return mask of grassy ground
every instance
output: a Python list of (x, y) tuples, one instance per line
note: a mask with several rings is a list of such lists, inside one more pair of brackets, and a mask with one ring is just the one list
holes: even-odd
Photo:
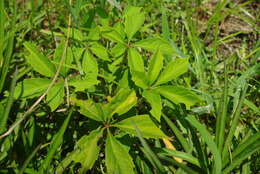
[(149, 174), (153, 173), (202, 174), (260, 174), (260, 112), (259, 108), (260, 102), (260, 48), (259, 33), (260, 5), (258, 1), (221, 1), (207, 0), (189, 1), (123, 0), (119, 1), (111, 0), (90, 1), (76, 0), (31, 1), (27, 0), (2, 0), (0, 4), (0, 167), (0, 173), (41, 173), (118, 173), (123, 174), (140, 173)]

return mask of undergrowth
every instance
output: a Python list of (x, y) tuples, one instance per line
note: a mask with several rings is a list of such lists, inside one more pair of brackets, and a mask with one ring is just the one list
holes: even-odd
[(150, 0), (130, 1), (102, 0), (98, 1), (70, 0), (55, 0), (51, 1), (35, 0), (13, 0), (7, 1), (1, 0), (0, 5), (0, 144), (0, 173), (17, 174), (75, 173), (140, 174), (160, 174), (164, 173), (189, 174), (256, 174), (260, 172), (260, 145), (259, 74), (260, 70), (259, 5), (258, 1), (174, 1), (168, 0), (160, 1)]

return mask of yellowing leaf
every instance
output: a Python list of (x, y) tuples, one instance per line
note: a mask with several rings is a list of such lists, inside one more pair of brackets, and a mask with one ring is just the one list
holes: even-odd
[[(173, 150), (177, 150), (176, 149), (172, 143), (171, 143), (169, 139), (165, 138), (162, 139), (167, 149)], [(173, 157), (176, 161), (182, 163), (183, 162), (182, 158), (174, 157)]]

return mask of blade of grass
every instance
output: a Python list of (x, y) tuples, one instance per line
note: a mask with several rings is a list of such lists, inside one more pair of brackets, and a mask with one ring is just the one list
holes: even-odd
[(167, 17), (166, 8), (162, 6), (161, 8), (162, 18), (162, 34), (164, 39), (166, 40), (170, 40), (170, 34), (168, 21)]
[(21, 168), (22, 169), (20, 169), (18, 174), (23, 174), (25, 169), (26, 169), (30, 162), (36, 154), (40, 148), (41, 146), (41, 144), (39, 144), (31, 153), (29, 156), (24, 162)]
[(157, 167), (157, 169), (160, 171), (158, 172), (164, 173), (166, 172), (162, 164), (158, 158), (151, 149), (146, 141), (141, 134), (141, 133), (136, 124), (133, 121), (133, 125), (136, 131), (138, 137), (141, 142), (142, 145), (147, 153), (147, 155), (149, 155)]
[(199, 174), (196, 172), (186, 165), (178, 162), (171, 158), (165, 157), (164, 155), (160, 154), (158, 154), (159, 158), (162, 160), (172, 164), (172, 165), (177, 166), (184, 170), (185, 171), (189, 174)]
[(221, 115), (218, 116), (217, 123), (217, 127), (216, 142), (218, 146), (219, 151), (221, 152), (223, 147), (225, 135), (225, 131), (226, 119), (227, 114), (228, 98), (228, 89), (227, 72), (227, 66), (225, 61), (224, 63), (224, 86), (223, 97), (222, 106)]
[(5, 38), (4, 35), (4, 24), (5, 18), (4, 14), (5, 10), (3, 9), (5, 9), (4, 5), (4, 1), (2, 1), (4, 0), (0, 1), (0, 67), (2, 68), (3, 55), (4, 43)]
[(205, 64), (206, 58), (202, 51), (202, 46), (199, 38), (196, 33), (196, 30), (193, 23), (192, 22), (189, 18), (186, 18), (184, 22), (184, 25), (188, 35), (187, 36), (191, 45), (192, 49), (194, 53), (195, 63), (194, 67), (196, 74), (196, 75), (199, 80), (200, 84), (200, 88), (204, 91), (205, 85), (206, 83), (204, 71), (205, 71)]
[(236, 129), (240, 114), (244, 99), (246, 94), (247, 88), (248, 86), (246, 82), (244, 82), (243, 86), (240, 88), (239, 86), (237, 90), (242, 90), (242, 94), (240, 98), (239, 102), (233, 114), (231, 115), (232, 121), (227, 137), (225, 141), (224, 147), (222, 153), (222, 157), (225, 158), (229, 155), (228, 149), (231, 143)]
[(192, 140), (195, 150), (196, 148), (197, 154), (199, 161), (203, 174), (208, 173), (210, 173), (209, 160), (208, 162), (207, 156), (202, 149), (202, 145), (199, 140), (197, 133), (195, 130), (195, 128), (190, 125), (189, 128), (192, 136)]
[(256, 141), (237, 155), (237, 156), (234, 160), (233, 158), (232, 162), (227, 166), (228, 167), (223, 170), (222, 174), (229, 174), (232, 170), (240, 165), (243, 161), (256, 152), (260, 150), (260, 140), (259, 140), (257, 141)]
[(176, 136), (178, 140), (186, 152), (190, 152), (190, 146), (189, 144), (182, 134), (172, 121), (163, 113), (162, 112), (162, 116), (170, 128)]
[(0, 134), (2, 134), (6, 129), (6, 125), (8, 118), (13, 102), (14, 98), (13, 98), (15, 86), (16, 86), (17, 78), (18, 70), (17, 67), (14, 73), (10, 88), (10, 92), (9, 96), (7, 100), (7, 105), (6, 103), (5, 109), (3, 114), (0, 118)]
[(215, 24), (219, 24), (217, 23), (224, 18), (227, 14), (224, 14), (223, 16), (223, 10), (225, 7), (229, 2), (228, 0), (224, 0), (222, 1), (218, 1), (218, 2), (211, 17), (209, 19), (207, 24), (207, 28), (205, 36), (205, 38), (207, 37), (210, 31), (211, 26)]
[[(0, 41), (0, 56), (2, 55), (3, 57), (3, 64), (1, 68), (0, 85), (0, 93), (2, 92), (4, 85), (5, 81), (8, 71), (12, 56), (14, 44), (14, 39), (16, 28), (15, 26), (16, 22), (16, 18), (17, 4), (15, 0), (12, 1), (14, 2), (12, 2), (14, 6), (13, 9), (13, 14), (14, 12), (11, 22), (11, 27), (10, 36), (7, 41), (8, 41), (6, 51), (5, 49), (5, 54), (2, 53), (4, 53), (3, 46), (4, 43), (1, 43), (3, 41)], [(4, 8), (3, 3), (2, 5), (0, 4), (0, 11), (1, 11), (0, 13), (4, 13), (4, 9), (3, 11), (1, 8)], [(1, 34), (5, 34), (4, 31), (4, 26), (2, 29), (3, 31), (0, 31), (4, 33), (0, 33)], [(5, 40), (5, 37), (4, 37), (0, 39), (1, 40)], [(1, 17), (0, 20), (4, 20), (5, 19)], [(0, 58), (0, 66), (1, 64), (1, 56)], [(4, 15), (2, 14), (0, 14), (0, 15)], [(0, 26), (1, 29), (2, 26)]]
[(165, 148), (161, 148), (159, 152), (159, 154), (165, 155), (167, 156), (171, 156), (169, 157), (173, 156), (184, 160), (199, 167), (200, 167), (200, 165), (198, 159), (192, 156), (191, 154), (175, 150), (173, 150)]
[(72, 114), (73, 110), (71, 110), (68, 115), (64, 122), (63, 123), (61, 127), (57, 133), (53, 138), (50, 145), (50, 149), (48, 151), (46, 158), (44, 160), (40, 171), (41, 171), (42, 174), (46, 172), (47, 172), (48, 169), (53, 157), (54, 157), (55, 153), (59, 147), (62, 143), (63, 139), (63, 136), (66, 130), (70, 119)]
[[(247, 150), (247, 149), (252, 147), (254, 143), (259, 142), (260, 140), (260, 132), (257, 133), (250, 137), (246, 140), (239, 144), (234, 151), (233, 150), (231, 157), (232, 155), (232, 159), (237, 158), (237, 156), (239, 156), (243, 151)], [(223, 166), (227, 165), (229, 161), (229, 159), (228, 158), (224, 158), (223, 161)]]
[(145, 156), (152, 165), (153, 167), (159, 171), (159, 170), (156, 165), (154, 161), (146, 150), (142, 147), (140, 147), (141, 150)]
[(221, 156), (216, 144), (215, 143), (213, 139), (213, 136), (207, 131), (206, 127), (199, 122), (194, 116), (188, 115), (185, 119), (189, 121), (189, 123), (197, 129), (200, 133), (203, 139), (206, 143), (211, 151), (214, 157), (214, 164), (213, 173), (216, 174), (220, 174), (221, 172), (222, 167), (222, 163)]

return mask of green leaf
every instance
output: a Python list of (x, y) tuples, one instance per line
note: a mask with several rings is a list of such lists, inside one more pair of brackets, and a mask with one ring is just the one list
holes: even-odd
[(182, 103), (184, 103), (188, 109), (193, 105), (200, 101), (200, 99), (195, 93), (190, 90), (180, 86), (161, 86), (159, 87), (154, 89), (155, 91), (159, 93), (166, 98), (173, 102), (177, 104)]
[(127, 68), (124, 72), (122, 77), (119, 81), (119, 86), (120, 88), (124, 88), (128, 89), (129, 87), (129, 82), (128, 78), (129, 74), (129, 70)]
[(164, 58), (159, 48), (153, 56), (150, 62), (148, 69), (148, 75), (149, 83), (150, 85), (154, 83), (154, 82), (157, 78), (163, 66), (163, 62)]
[(45, 172), (49, 171), (49, 166), (53, 157), (54, 157), (55, 153), (58, 149), (59, 147), (62, 143), (64, 134), (69, 122), (70, 118), (72, 114), (72, 109), (69, 114), (63, 123), (61, 127), (58, 132), (54, 135), (51, 142), (50, 147), (48, 150), (47, 156), (46, 157), (43, 162), (41, 166), (41, 173), (47, 173)]
[(131, 78), (137, 86), (142, 87), (140, 88), (147, 89), (149, 86), (149, 81), (145, 73), (144, 72), (132, 71), (131, 74), (132, 74), (132, 78)]
[[(75, 77), (71, 79), (70, 79), (68, 83), (70, 87), (71, 86), (75, 87), (75, 89), (76, 93), (78, 91), (83, 91), (92, 87), (95, 85), (96, 85), (100, 82), (95, 78), (97, 77), (86, 77), (82, 79), (80, 79), (76, 77)], [(93, 76), (95, 75), (93, 74), (92, 74)]]
[(125, 33), (127, 34), (128, 40), (129, 41), (130, 41), (136, 32), (140, 29), (143, 24), (145, 20), (145, 16), (143, 12), (141, 12), (141, 9), (143, 8), (137, 7), (129, 6), (131, 7), (126, 8), (126, 10), (124, 14), (124, 19), (125, 19), (124, 23), (125, 27)]
[(47, 95), (46, 101), (50, 107), (52, 112), (53, 111), (56, 110), (60, 104), (64, 101), (64, 85), (62, 84), (60, 85), (56, 85), (51, 88)]
[(146, 75), (144, 69), (144, 63), (142, 58), (138, 51), (134, 48), (129, 48), (128, 53), (128, 66), (129, 66), (132, 77), (132, 79), (135, 83), (138, 86), (145, 89), (148, 88), (149, 81), (148, 80), (146, 77)]
[[(72, 66), (71, 65), (73, 61), (73, 55), (72, 50), (69, 46), (66, 51), (66, 55), (64, 63), (61, 69), (60, 74), (63, 74), (61, 75), (66, 76), (69, 70), (68, 66)], [(63, 55), (64, 50), (64, 46), (65, 44), (63, 41), (62, 43), (58, 45), (58, 46), (55, 50), (54, 57), (54, 61), (59, 63), (56, 65), (56, 68), (58, 68), (59, 64), (60, 61)]]
[(222, 167), (222, 163), (221, 156), (216, 144), (215, 143), (213, 139), (213, 136), (207, 131), (206, 127), (199, 122), (196, 118), (190, 115), (187, 117), (186, 118), (192, 126), (194, 126), (200, 133), (203, 139), (206, 143), (211, 151), (214, 157), (215, 164), (214, 165), (214, 173), (216, 174), (220, 174), (221, 172)]
[(144, 64), (143, 59), (138, 51), (134, 48), (129, 48), (128, 51), (128, 65), (130, 69), (131, 72), (135, 71), (140, 72), (144, 72)]
[(149, 39), (145, 39), (134, 43), (134, 44), (136, 47), (140, 47), (147, 50), (151, 51), (156, 52), (159, 47), (160, 47), (161, 52), (164, 54), (171, 55), (175, 53), (175, 52), (171, 44), (167, 41), (161, 38), (147, 38)]
[(121, 22), (117, 22), (113, 25), (113, 29), (117, 31), (122, 37), (123, 38), (127, 37), (126, 36), (125, 30), (123, 24)]
[(83, 48), (76, 47), (72, 47), (73, 55), (74, 55), (74, 59), (76, 62), (81, 60), (84, 55), (85, 54), (83, 54), (85, 49)]
[(114, 116), (112, 115), (116, 113), (120, 115), (121, 115), (127, 112), (137, 103), (137, 99), (136, 95), (134, 91), (129, 89), (121, 88), (117, 93), (111, 100), (109, 104), (105, 105), (106, 108), (109, 114), (108, 114), (109, 116), (107, 117), (111, 117)]
[(186, 72), (187, 72), (188, 68), (188, 58), (179, 58), (170, 62), (160, 75), (156, 83), (155, 82), (155, 86), (162, 84), (177, 78), (178, 77)]
[(79, 112), (83, 115), (94, 120), (99, 121), (103, 121), (102, 115), (99, 114), (99, 109), (96, 103), (95, 103), (91, 100), (80, 100), (74, 97), (71, 97), (70, 100), (73, 104), (80, 107), (80, 108)]
[(114, 126), (119, 128), (124, 131), (128, 132), (128, 133), (136, 135), (136, 132), (133, 123), (135, 123), (138, 128), (139, 129), (140, 129), (142, 136), (146, 138), (167, 138), (167, 137), (155, 124), (148, 115), (137, 115), (123, 120), (113, 125)]
[(100, 34), (99, 27), (93, 27), (95, 28), (91, 28), (88, 34), (87, 39), (96, 41), (100, 39)]
[(120, 65), (124, 59), (124, 57), (122, 56), (120, 57), (119, 57), (116, 59), (110, 64), (108, 64), (108, 67), (111, 72), (111, 76), (112, 75), (121, 67)]
[(33, 69), (43, 75), (48, 77), (52, 77), (54, 76), (56, 71), (55, 68), (55, 67), (48, 58), (44, 56), (41, 52), (37, 50), (36, 46), (29, 42), (25, 42), (24, 45), (26, 49), (30, 52), (30, 55), (26, 56), (25, 57), (25, 58), (30, 65), (31, 65)]
[[(70, 35), (69, 37), (73, 38), (75, 40), (83, 41), (85, 39), (84, 34), (80, 30), (75, 28), (71, 28), (69, 35)], [(66, 28), (58, 27), (60, 28), (63, 33), (64, 31), (64, 35), (67, 36), (68, 34), (68, 29)]]
[(38, 78), (33, 78), (29, 79), (26, 79), (21, 82), (18, 83), (15, 89), (14, 95), (14, 99), (15, 97), (17, 99), (18, 97), (23, 98), (32, 98), (41, 95), (47, 88), (51, 82), (52, 81), (48, 79)]
[(124, 45), (125, 45), (124, 37), (121, 34), (111, 27), (103, 26), (104, 27), (100, 27), (101, 33), (103, 37), (111, 41), (116, 43), (120, 43)]
[(86, 50), (86, 52), (84, 54), (82, 62), (82, 67), (85, 74), (87, 78), (90, 77), (92, 79), (96, 79), (98, 75), (98, 64), (95, 58), (91, 55), (89, 51)]
[(150, 103), (151, 107), (152, 108), (150, 112), (152, 115), (154, 117), (160, 122), (162, 106), (161, 99), (160, 95), (154, 91), (150, 90), (144, 90), (143, 94), (142, 94), (145, 99)]
[(82, 68), (85, 74), (85, 76), (84, 78), (78, 77), (74, 77), (68, 81), (70, 86), (74, 86), (76, 91), (84, 91), (82, 90), (88, 89), (99, 83), (98, 79), (97, 81), (98, 71), (98, 64), (95, 58), (91, 55), (89, 51), (86, 51), (83, 56), (82, 64)]
[(135, 174), (134, 169), (134, 164), (131, 157), (128, 152), (127, 148), (112, 136), (110, 132), (108, 130), (108, 135), (106, 140), (105, 155), (105, 162), (107, 169), (107, 173), (110, 174)]
[(126, 49), (127, 48), (123, 45), (119, 43), (115, 45), (111, 50), (111, 55), (116, 58), (120, 56), (124, 53), (125, 53)]
[(63, 174), (64, 172), (73, 160), (74, 156), (77, 152), (78, 151), (75, 151), (68, 153), (66, 157), (59, 163), (55, 171), (55, 174)]
[(96, 42), (95, 42), (91, 45), (90, 49), (92, 52), (94, 54), (99, 58), (106, 61), (110, 61), (110, 59), (107, 52), (106, 48), (102, 45)]
[(80, 173), (83, 173), (92, 168), (96, 160), (97, 160), (100, 149), (100, 148), (97, 144), (102, 135), (103, 131), (101, 130), (94, 130), (88, 135), (83, 136), (77, 143), (76, 145), (76, 149), (72, 159), (74, 162), (78, 162), (81, 163), (82, 168), (80, 169)]

